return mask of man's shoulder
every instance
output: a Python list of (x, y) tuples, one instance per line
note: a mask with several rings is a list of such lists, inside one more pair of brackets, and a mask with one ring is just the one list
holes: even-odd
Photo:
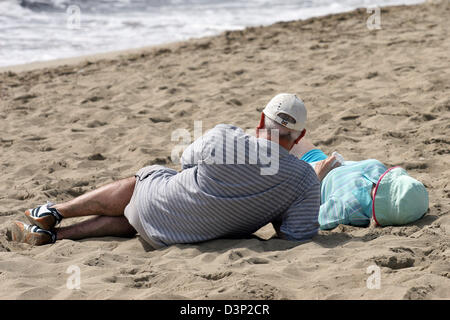
[(221, 123), (223, 124), (218, 124), (211, 129), (206, 132), (204, 136), (204, 138), (208, 138), (221, 137), (222, 140), (223, 138), (224, 137), (233, 137), (246, 136), (247, 134), (240, 128), (234, 125), (229, 124), (225, 124)]
[(237, 126), (230, 124), (220, 123), (222, 124), (218, 124), (211, 130), (217, 130), (222, 131), (226, 130), (237, 131), (242, 131), (243, 133), (243, 130)]

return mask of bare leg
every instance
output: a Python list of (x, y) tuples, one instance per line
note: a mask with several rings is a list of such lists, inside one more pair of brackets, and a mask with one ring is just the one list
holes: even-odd
[(111, 216), (118, 217), (124, 215), (124, 209), (130, 201), (133, 193), (136, 180), (134, 176), (129, 178), (114, 182), (87, 193), (69, 201), (61, 204), (54, 205), (53, 207), (57, 209), (64, 218), (76, 217), (92, 215)]
[(130, 201), (133, 193), (136, 180), (135, 176), (114, 182), (87, 193), (69, 201), (61, 204), (53, 205), (64, 218), (77, 217), (92, 215), (98, 215), (97, 217), (66, 227), (56, 228), (57, 240), (66, 239), (70, 239), (75, 240), (92, 237), (114, 236), (121, 237), (131, 237), (135, 235), (136, 231), (129, 223), (126, 217), (124, 217), (124, 210)]
[(136, 231), (129, 223), (126, 217), (122, 216), (113, 217), (105, 216), (100, 216), (66, 227), (61, 227), (56, 229), (57, 235), (57, 240), (67, 239), (76, 240), (93, 237), (115, 236), (118, 237), (131, 237), (135, 235)]
[[(12, 231), (12, 240), (38, 245), (47, 244), (56, 240), (66, 239), (71, 239), (75, 240), (90, 237), (114, 236), (123, 237), (130, 237), (135, 235), (136, 231), (124, 215), (125, 208), (129, 203), (133, 194), (136, 181), (135, 177), (125, 179), (111, 183), (96, 190), (87, 193), (65, 203), (53, 205), (64, 218), (85, 216), (92, 215), (97, 215), (97, 217), (66, 227), (61, 227), (54, 230), (54, 224), (56, 217), (49, 221), (35, 219), (28, 210), (24, 213), (30, 222), (37, 225), (44, 230), (40, 231), (32, 228), (28, 225), (21, 222), (15, 222)], [(56, 233), (56, 239), (55, 234), (51, 232), (52, 228)], [(47, 215), (44, 219), (51, 216)]]

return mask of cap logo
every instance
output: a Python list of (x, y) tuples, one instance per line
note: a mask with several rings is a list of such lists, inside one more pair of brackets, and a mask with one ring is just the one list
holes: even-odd
[(281, 112), (276, 115), (281, 119), (281, 121), (280, 123), (285, 126), (286, 126), (290, 123), (295, 124), (296, 122), (296, 120), (291, 116), (285, 113)]

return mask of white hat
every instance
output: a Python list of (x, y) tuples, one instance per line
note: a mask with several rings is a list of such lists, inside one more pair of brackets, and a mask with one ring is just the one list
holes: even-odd
[[(307, 113), (306, 108), (302, 100), (300, 99), (294, 94), (281, 93), (272, 98), (263, 111), (264, 115), (283, 126), (297, 131), (301, 131), (306, 127)], [(286, 114), (294, 119), (294, 123), (284, 119), (279, 116), (279, 113)]]

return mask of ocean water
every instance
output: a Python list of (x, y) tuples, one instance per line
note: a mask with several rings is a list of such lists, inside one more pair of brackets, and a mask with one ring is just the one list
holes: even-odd
[(119, 50), (128, 49), (183, 40), (191, 38), (217, 34), (223, 31), (242, 29), (248, 26), (268, 25), (278, 21), (286, 21), (300, 19), (363, 8), (388, 5), (419, 3), (423, 0), (275, 0), (248, 0), (244, 1), (226, 0), (0, 0), (0, 66), (5, 66)]

